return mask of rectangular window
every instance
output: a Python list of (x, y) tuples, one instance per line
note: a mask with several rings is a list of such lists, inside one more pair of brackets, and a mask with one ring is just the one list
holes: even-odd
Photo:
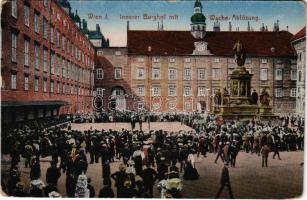
[(57, 55), (57, 62), (56, 69), (56, 73), (59, 77), (60, 74), (61, 64), (61, 59), (60, 55)]
[(121, 54), (121, 51), (115, 51), (115, 55), (118, 56), (122, 55)]
[(268, 79), (268, 69), (261, 69), (260, 72), (260, 80), (263, 81), (267, 81)]
[(213, 68), (212, 71), (212, 79), (215, 80), (220, 80), (220, 69), (218, 68)]
[(138, 96), (144, 96), (145, 94), (145, 90), (144, 86), (139, 86), (138, 89), (137, 94), (138, 92)]
[(145, 62), (144, 61), (144, 57), (143, 56), (139, 56), (138, 58), (138, 62), (141, 63)]
[(34, 83), (34, 91), (37, 92), (38, 92), (39, 88), (39, 78), (35, 78)]
[(51, 26), (50, 29), (50, 35), (51, 43), (54, 43), (54, 27)]
[(292, 81), (296, 81), (297, 79), (297, 71), (295, 70), (291, 70), (291, 79)]
[(184, 86), (184, 96), (191, 96), (192, 95), (192, 91), (191, 86)]
[(191, 69), (190, 68), (186, 68), (185, 70), (184, 68), (184, 80), (191, 80)]
[(43, 83), (43, 92), (45, 92), (46, 94), (47, 90), (47, 80), (44, 80)]
[(47, 39), (48, 37), (48, 22), (46, 18), (43, 18), (43, 35), (44, 39)]
[(24, 90), (27, 91), (29, 90), (29, 78), (30, 77), (26, 76), (24, 78)]
[(28, 5), (24, 5), (24, 24), (29, 27), (29, 13), (30, 9)]
[(11, 52), (12, 50), (12, 56), (11, 61), (16, 62), (17, 62), (17, 40), (18, 34), (16, 33), (12, 33), (12, 41), (11, 48), (12, 46)]
[(62, 39), (62, 49), (64, 52), (65, 48), (66, 38), (63, 36)]
[(160, 96), (160, 87), (158, 86), (154, 86), (152, 89), (152, 96)]
[(283, 80), (283, 76), (282, 69), (276, 69), (275, 72), (275, 80)]
[(62, 94), (66, 94), (66, 86), (63, 82), (62, 87)]
[(35, 60), (35, 69), (39, 69), (39, 45), (38, 44), (34, 44), (34, 48)]
[(16, 18), (17, 18), (17, 0), (12, 0), (11, 3), (12, 8), (11, 6), (11, 13), (12, 11), (11, 15)]
[(29, 45), (30, 41), (27, 39), (25, 39), (24, 42), (24, 64), (25, 66), (29, 66)]
[(173, 69), (169, 69), (169, 80), (176, 80), (176, 69), (172, 68)]
[(184, 109), (187, 110), (191, 110), (192, 108), (191, 102), (185, 102), (184, 105)]
[(39, 15), (36, 11), (34, 17), (34, 25), (35, 23), (34, 29), (35, 33), (39, 33), (40, 29), (39, 19)]
[(16, 81), (17, 83), (17, 75), (15, 74), (11, 74), (11, 89), (15, 89), (14, 90), (17, 88), (16, 84), (17, 85)]
[(275, 97), (283, 97), (283, 92), (282, 88), (276, 88), (275, 91)]
[(160, 68), (153, 68), (152, 71), (152, 79), (160, 79)]
[(60, 46), (60, 34), (58, 30), (56, 30), (56, 44), (59, 49)]
[(153, 62), (155, 63), (159, 63), (160, 61), (160, 57), (156, 56), (154, 57), (153, 58)]
[(199, 87), (198, 88), (198, 96), (205, 96), (205, 87), (201, 86)]
[(186, 57), (185, 59), (184, 57), (184, 62), (186, 63), (190, 63), (191, 62), (191, 58), (190, 57)]
[(96, 88), (96, 95), (98, 96), (102, 96), (103, 94), (103, 89), (101, 88)]
[(97, 68), (96, 73), (97, 71), (97, 76), (96, 74), (97, 78), (98, 79), (103, 79), (103, 69), (101, 68)]
[(197, 72), (198, 76), (198, 80), (205, 80), (205, 70), (206, 69), (202, 68), (197, 70), (199, 71)]
[(62, 77), (64, 77), (65, 79), (66, 75), (66, 60), (64, 59), (62, 59)]
[(176, 86), (168, 86), (168, 96), (176, 96)]
[(137, 71), (137, 79), (144, 79), (145, 77), (145, 75), (144, 68), (138, 68)]
[(115, 79), (121, 79), (122, 77), (122, 69), (120, 68), (115, 68)]
[(50, 92), (53, 93), (54, 93), (54, 81), (50, 81)]
[(296, 97), (297, 95), (297, 89), (295, 88), (291, 88), (290, 93), (291, 98), (292, 97)]
[(268, 59), (262, 58), (261, 61), (262, 64), (267, 64), (268, 63)]
[(55, 54), (53, 53), (51, 53), (51, 64), (50, 62), (51, 68), (51, 74), (54, 74), (55, 68)]
[(59, 95), (60, 91), (60, 82), (57, 82), (57, 92)]
[(44, 72), (47, 72), (48, 70), (48, 51), (45, 47), (43, 50), (43, 68)]
[(246, 58), (246, 59), (245, 63), (248, 64), (252, 63), (251, 62), (251, 58)]
[(139, 102), (138, 105), (138, 110), (143, 110), (144, 108), (144, 103), (143, 102)]
[(214, 58), (214, 63), (219, 63), (220, 62), (220, 58)]
[(169, 57), (169, 62), (171, 63), (175, 63), (176, 62), (176, 58), (175, 57), (171, 57), (170, 59)]

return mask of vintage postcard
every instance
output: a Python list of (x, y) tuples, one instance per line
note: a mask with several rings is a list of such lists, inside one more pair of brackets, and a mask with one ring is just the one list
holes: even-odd
[(106, 0), (1, 0), (1, 196), (10, 197), (134, 198), (263, 199), (278, 199), (303, 198), (304, 160), (306, 50), (306, 3), (302, 1), (226, 1), (186, 0), (136, 0), (128, 1)]

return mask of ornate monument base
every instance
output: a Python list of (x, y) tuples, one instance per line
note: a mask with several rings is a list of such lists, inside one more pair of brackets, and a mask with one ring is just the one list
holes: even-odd
[(256, 119), (265, 120), (274, 117), (272, 113), (272, 108), (269, 103), (269, 95), (264, 89), (261, 94), (260, 99), (261, 107), (258, 103), (258, 95), (255, 90), (251, 96), (251, 79), (253, 75), (249, 73), (244, 66), (246, 56), (244, 50), (243, 46), (238, 40), (233, 48), (235, 55), (237, 66), (234, 70), (230, 76), (231, 86), (231, 92), (230, 95), (225, 87), (222, 94), (219, 89), (215, 96), (215, 104), (213, 107), (213, 113), (225, 120), (247, 120)]

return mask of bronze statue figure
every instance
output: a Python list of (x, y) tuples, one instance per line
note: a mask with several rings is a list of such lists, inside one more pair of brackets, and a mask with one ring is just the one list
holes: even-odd
[(270, 100), (269, 98), (271, 97), (269, 95), (265, 88), (263, 88), (260, 96), (260, 103), (265, 106), (269, 106)]
[(235, 59), (238, 66), (244, 66), (245, 62), (246, 56), (243, 45), (242, 44), (239, 40), (235, 43), (235, 44), (233, 48), (233, 50), (235, 53)]

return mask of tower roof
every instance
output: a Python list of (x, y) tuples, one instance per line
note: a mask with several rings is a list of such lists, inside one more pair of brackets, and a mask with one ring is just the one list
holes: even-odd
[(206, 21), (206, 17), (201, 13), (194, 13), (196, 14), (192, 15), (191, 20), (192, 23), (198, 23), (196, 22), (200, 23), (204, 23)]
[(196, 0), (194, 5), (194, 9), (196, 7), (202, 7), (201, 1), (200, 0)]

